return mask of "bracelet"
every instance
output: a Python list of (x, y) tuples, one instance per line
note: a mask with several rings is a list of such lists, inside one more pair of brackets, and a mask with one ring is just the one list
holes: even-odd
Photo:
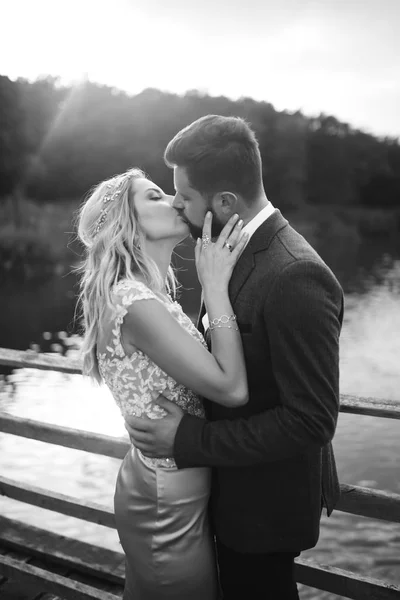
[(228, 325), (214, 325), (209, 327), (210, 331), (212, 331), (217, 328), (226, 328), (233, 329), (237, 331), (240, 329), (237, 327), (232, 326)]
[(210, 326), (217, 326), (221, 323), (226, 324), (230, 322), (228, 321), (236, 321), (236, 316), (235, 314), (229, 315), (223, 314), (223, 315), (210, 321)]
[(231, 321), (235, 322), (236, 320), (236, 315), (232, 314), (233, 315), (226, 315), (224, 314), (219, 317), (214, 319), (210, 321), (210, 325), (209, 327), (210, 331), (211, 331), (217, 328), (228, 328), (236, 330), (238, 330), (238, 326), (229, 325), (227, 324)]

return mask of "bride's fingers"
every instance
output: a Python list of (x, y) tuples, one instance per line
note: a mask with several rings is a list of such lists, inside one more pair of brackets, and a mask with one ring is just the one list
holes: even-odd
[(194, 250), (195, 254), (195, 258), (196, 264), (198, 261), (200, 256), (201, 244), (201, 238), (198, 238), (196, 242), (195, 248)]
[(231, 231), (231, 232), (227, 238), (225, 244), (229, 243), (231, 247), (234, 247), (237, 243), (240, 237), (243, 225), (244, 224), (242, 219), (240, 219), (235, 225)]
[(208, 211), (205, 216), (202, 232), (202, 239), (207, 238), (211, 241), (211, 237), (212, 219), (212, 215), (211, 211)]
[(221, 247), (223, 247), (228, 238), (232, 232), (233, 229), (239, 218), (239, 215), (235, 214), (228, 220), (221, 232), (216, 242), (216, 246)]
[(234, 247), (231, 252), (231, 255), (233, 259), (237, 259), (241, 252), (245, 246), (249, 238), (249, 234), (246, 232), (241, 234), (241, 236), (239, 240)]

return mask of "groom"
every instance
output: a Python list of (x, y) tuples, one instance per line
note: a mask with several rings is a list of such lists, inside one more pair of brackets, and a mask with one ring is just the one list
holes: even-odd
[[(336, 427), (339, 407), (339, 337), (343, 314), (343, 292), (335, 277), (319, 256), (268, 201), (263, 187), (261, 157), (254, 133), (241, 118), (207, 115), (178, 132), (165, 149), (165, 160), (174, 171), (176, 194), (173, 204), (189, 225), (193, 237), (199, 238), (207, 209), (213, 212), (214, 236), (218, 234), (235, 211), (243, 219), (250, 238), (234, 270), (229, 287), (230, 297), (242, 337), (249, 387), (249, 403), (239, 408), (228, 408), (205, 400), (207, 421), (184, 413), (174, 404), (161, 398), (160, 404), (168, 410), (168, 416), (160, 420), (128, 419), (127, 428), (134, 444), (148, 456), (174, 456), (178, 468), (214, 466), (211, 500), (212, 515), (216, 536), (220, 580), (225, 600), (246, 599), (296, 600), (298, 595), (294, 574), (294, 559), (301, 551), (315, 546), (318, 539), (321, 510), (324, 505), (329, 516), (338, 500), (339, 487), (331, 443)], [(210, 345), (207, 316), (202, 305), (198, 326)]]

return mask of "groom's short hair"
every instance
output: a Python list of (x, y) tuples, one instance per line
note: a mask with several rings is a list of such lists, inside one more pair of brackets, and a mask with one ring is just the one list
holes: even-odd
[(212, 115), (208, 115), (198, 119), (177, 133), (167, 146), (164, 155), (164, 160), (169, 167), (177, 166), (185, 168), (191, 187), (209, 197), (220, 191), (229, 191), (239, 193), (244, 200), (250, 202), (256, 198), (262, 187), (262, 165), (258, 142), (253, 131), (245, 120), (239, 117)]

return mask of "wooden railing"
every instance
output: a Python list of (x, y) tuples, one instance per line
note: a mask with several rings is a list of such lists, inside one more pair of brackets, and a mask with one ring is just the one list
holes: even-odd
[[(118, 438), (44, 423), (0, 412), (0, 431), (6, 433), (119, 459), (124, 457), (130, 446), (126, 438)], [(400, 587), (375, 579), (301, 558), (296, 561), (296, 578), (299, 583), (355, 600), (400, 600)], [(115, 528), (113, 511), (100, 505), (11, 480), (0, 475), (0, 494), (10, 498), (108, 527)], [(336, 510), (371, 518), (400, 523), (400, 495), (363, 487), (341, 484), (341, 497)], [(79, 361), (57, 356), (43, 355), (0, 348), (0, 364), (16, 367), (26, 367), (58, 371), (74, 374), (82, 373)], [(400, 419), (400, 403), (379, 399), (341, 395), (341, 412), (395, 419)], [(15, 560), (0, 556), (0, 575), (41, 582), (45, 590), (51, 591), (55, 589), (45, 572), (39, 574), (31, 565), (17, 564)], [(57, 574), (57, 593), (71, 599), (101, 598), (105, 600), (117, 597), (105, 592), (71, 589), (71, 581)], [(123, 582), (122, 554), (114, 552), (113, 561), (119, 561), (117, 576), (115, 568), (107, 571), (103, 566), (99, 574), (110, 581)], [(16, 542), (7, 530), (10, 520), (2, 518), (0, 523), (6, 531), (5, 541), (14, 548), (23, 546), (22, 542)], [(24, 548), (34, 551), (25, 530), (19, 535), (26, 538)], [(74, 561), (71, 557), (64, 557), (63, 561)], [(0, 544), (3, 537), (0, 532)], [(92, 568), (87, 564), (86, 570)]]

